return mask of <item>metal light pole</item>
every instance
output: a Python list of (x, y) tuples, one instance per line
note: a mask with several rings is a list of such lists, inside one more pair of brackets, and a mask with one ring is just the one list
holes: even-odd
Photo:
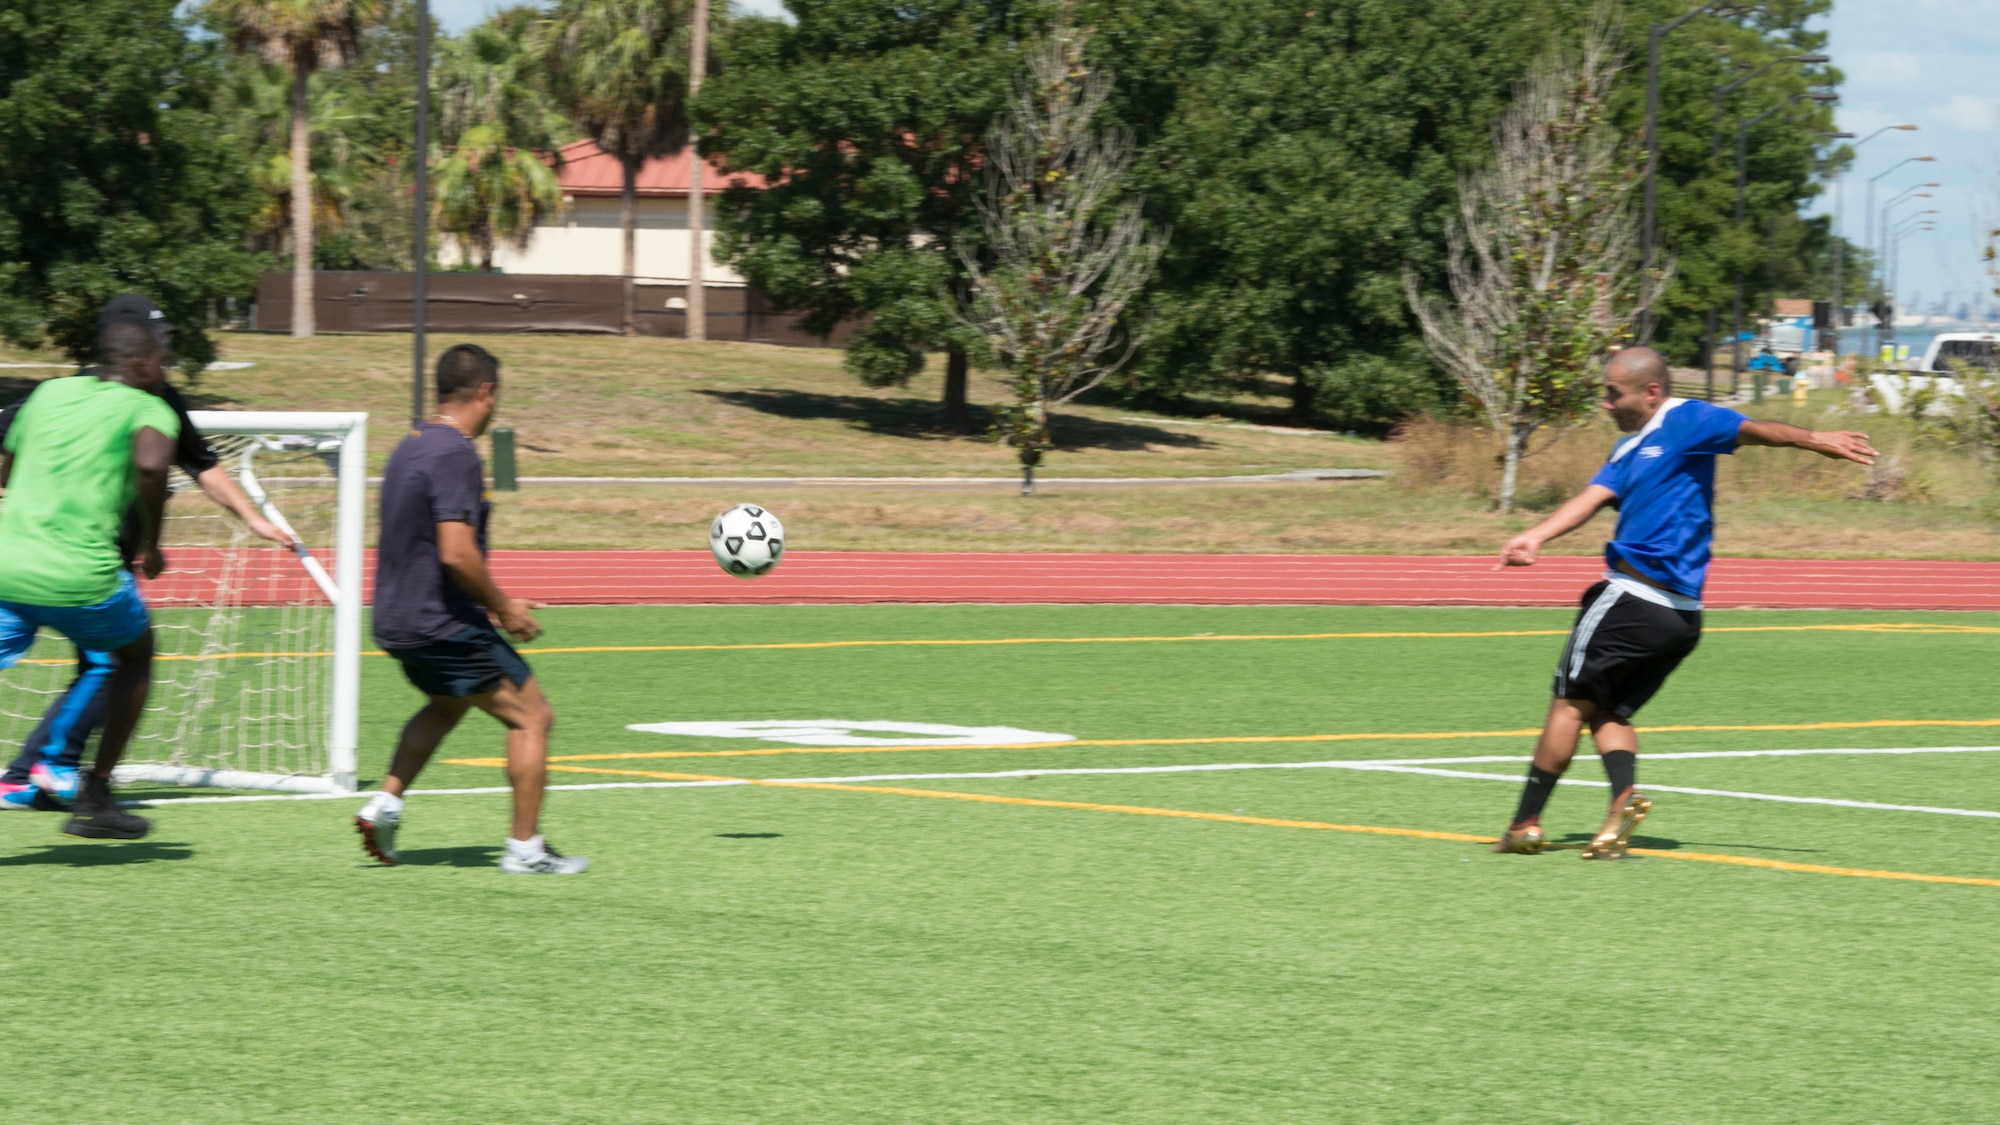
[(1889, 217), (1895, 207), (1910, 199), (1928, 199), (1933, 197), (1921, 189), (1939, 187), (1936, 183), (1912, 185), (1883, 206), (1881, 213), (1880, 228), (1883, 234), (1884, 244), (1880, 251), (1884, 264), (1884, 284), (1886, 310), (1891, 314), (1878, 320), (1878, 347), (1894, 343), (1894, 322), (1895, 290), (1888, 277), (1887, 265), (1890, 254), (1887, 240), (1890, 229)]
[(1729, 83), (1716, 87), (1713, 93), (1714, 108), (1712, 134), (1711, 159), (1719, 158), (1723, 138), (1722, 121), (1724, 113), (1724, 98), (1730, 93), (1779, 65), (1785, 63), (1808, 64), (1822, 64), (1830, 61), (1830, 57), (1822, 52), (1781, 57)]
[[(691, 126), (688, 144), (690, 161), (689, 223), (691, 245), (686, 296), (687, 312), (685, 339), (692, 341), (706, 341), (705, 242), (705, 205), (702, 158), (698, 151), (698, 135)], [(690, 107), (705, 80), (708, 47), (710, 0), (695, 0), (692, 20), (688, 93)]]
[[(1831, 60), (1822, 52), (1781, 57), (1730, 82), (1716, 87), (1713, 92), (1714, 112), (1712, 129), (1711, 160), (1719, 159), (1722, 145), (1722, 119), (1724, 112), (1724, 101), (1727, 95), (1781, 64), (1821, 64)], [(1715, 339), (1717, 328), (1717, 310), (1711, 306), (1707, 313), (1705, 328), (1705, 359), (1707, 399), (1713, 401)]]
[[(1791, 96), (1768, 110), (1738, 125), (1736, 144), (1736, 184), (1734, 218), (1736, 228), (1740, 231), (1745, 218), (1746, 203), (1745, 198), (1747, 175), (1747, 136), (1751, 129), (1800, 100), (1809, 99), (1823, 103), (1838, 100), (1838, 96), (1830, 93), (1802, 92)], [(1743, 276), (1739, 268), (1736, 274), (1732, 300), (1732, 361), (1734, 369), (1732, 376), (1732, 395), (1739, 389), (1742, 367)]]
[[(1932, 162), (1936, 158), (1931, 156), (1909, 157), (1867, 180), (1866, 212), (1865, 216), (1866, 230), (1864, 237), (1865, 243), (1872, 253), (1878, 254), (1877, 270), (1880, 270), (1879, 249), (1876, 238), (1874, 197), (1877, 181), (1907, 164), (1913, 162)], [(1886, 333), (1878, 322), (1877, 329), (1878, 348), (1881, 343), (1886, 341)]]
[[(1939, 213), (1934, 209), (1928, 209), (1909, 216), (1889, 234), (1886, 247), (1889, 264), (1889, 292), (1892, 298), (1889, 302), (1892, 312), (1896, 302), (1893, 297), (1899, 284), (1900, 244), (1902, 239), (1912, 232), (1936, 230), (1935, 223), (1925, 217)], [(1888, 318), (1888, 331), (1887, 346), (1894, 347), (1896, 343), (1894, 315)]]
[[(1832, 217), (1833, 255), (1830, 300), (1829, 304), (1833, 346), (1831, 352), (1837, 367), (1839, 352), (1839, 310), (1842, 297), (1843, 247), (1840, 234), (1843, 205), (1843, 177), (1836, 171), (1833, 176), (1834, 196), (1834, 212)], [(1829, 140), (1853, 139), (1855, 134), (1843, 132), (1827, 134)]]
[[(1642, 247), (1642, 279), (1651, 276), (1655, 238), (1655, 181), (1659, 161), (1658, 138), (1660, 48), (1665, 36), (1699, 15), (1712, 11), (1721, 16), (1743, 10), (1743, 5), (1707, 0), (1670, 22), (1653, 24), (1649, 26), (1646, 83), (1645, 140), (1647, 158), (1643, 176)], [(1653, 327), (1653, 315), (1650, 303), (1640, 313), (1639, 343), (1649, 342)]]
[[(1840, 332), (1845, 319), (1844, 288), (1844, 179), (1846, 167), (1841, 166), (1834, 177), (1835, 210), (1833, 219), (1834, 269), (1832, 296), (1834, 357), (1837, 366), (1840, 350)], [(1854, 151), (1888, 131), (1916, 131), (1920, 128), (1912, 123), (1880, 127), (1866, 137), (1856, 141), (1850, 148)], [(1872, 231), (1872, 213), (1867, 219)]]
[(413, 156), (415, 176), (413, 230), (413, 337), (411, 430), (420, 430), (426, 417), (425, 367), (426, 363), (426, 299), (428, 244), (428, 138), (430, 21), (429, 0), (417, 0), (415, 142)]

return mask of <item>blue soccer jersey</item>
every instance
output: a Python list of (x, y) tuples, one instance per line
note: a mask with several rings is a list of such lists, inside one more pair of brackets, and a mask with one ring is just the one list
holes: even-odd
[(1606, 563), (1615, 570), (1621, 562), (1660, 586), (1689, 598), (1700, 598), (1710, 557), (1715, 456), (1734, 452), (1745, 415), (1700, 401), (1668, 398), (1640, 431), (1617, 442), (1607, 462), (1590, 482), (1615, 492), (1619, 517), (1614, 538), (1605, 546)]

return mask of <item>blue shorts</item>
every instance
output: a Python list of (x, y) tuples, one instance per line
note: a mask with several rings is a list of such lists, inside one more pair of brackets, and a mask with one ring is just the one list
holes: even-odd
[(149, 615), (130, 571), (120, 571), (118, 588), (110, 597), (96, 604), (76, 607), (46, 607), (0, 600), (0, 671), (13, 666), (33, 645), (38, 629), (45, 626), (62, 634), (84, 650), (113, 651), (138, 640), (150, 627)]
[(530, 667), (505, 638), (492, 628), (468, 626), (449, 638), (416, 647), (385, 649), (399, 662), (407, 679), (426, 696), (459, 698), (490, 693), (498, 688), (503, 678), (519, 687), (533, 677)]

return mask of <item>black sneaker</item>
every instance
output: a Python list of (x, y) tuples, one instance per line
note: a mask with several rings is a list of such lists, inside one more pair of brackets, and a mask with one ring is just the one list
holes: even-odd
[(107, 780), (93, 773), (85, 774), (81, 790), (74, 804), (71, 816), (61, 830), (66, 834), (86, 838), (132, 840), (143, 838), (150, 831), (151, 821), (125, 811), (113, 797)]

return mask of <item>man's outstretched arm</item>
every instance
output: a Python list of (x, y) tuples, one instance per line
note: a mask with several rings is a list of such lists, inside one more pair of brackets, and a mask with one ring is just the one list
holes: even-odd
[(270, 541), (290, 545), (293, 539), (264, 517), (257, 507), (222, 467), (214, 465), (196, 475), (195, 480), (207, 496), (220, 506), (236, 515), (252, 533)]
[(1749, 445), (1793, 447), (1808, 450), (1833, 459), (1844, 459), (1871, 466), (1878, 452), (1868, 443), (1866, 434), (1846, 431), (1828, 432), (1812, 431), (1787, 423), (1752, 419), (1744, 421), (1738, 433), (1739, 445)]
[(1601, 485), (1593, 484), (1566, 502), (1535, 526), (1508, 541), (1502, 551), (1502, 566), (1529, 566), (1535, 563), (1542, 545), (1585, 524), (1602, 508), (1616, 499), (1616, 493)]

